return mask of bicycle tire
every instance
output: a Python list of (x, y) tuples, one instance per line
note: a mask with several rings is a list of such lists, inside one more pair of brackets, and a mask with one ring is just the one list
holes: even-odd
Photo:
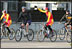
[[(22, 38), (22, 32), (20, 31), (20, 29), (16, 30), (15, 39), (18, 42), (21, 41)], [(18, 37), (16, 37), (18, 33), (19, 36)], [(19, 37), (19, 39), (17, 39)], [(19, 31), (19, 32), (18, 31)], [(20, 36), (20, 37), (19, 37)]]
[(59, 32), (59, 38), (60, 40), (64, 40), (65, 38), (65, 31), (63, 27)]
[[(54, 31), (53, 34), (55, 35), (53, 37), (50, 37), (50, 40), (51, 42), (55, 42), (57, 40), (57, 32), (55, 30), (53, 30)], [(53, 38), (53, 37), (55, 37)], [(55, 38), (55, 39), (54, 38)], [(53, 40), (54, 39), (54, 40)]]
[[(29, 33), (27, 37), (28, 41), (32, 41), (34, 38), (34, 31), (31, 29), (29, 29), (29, 32), (27, 33)], [(30, 40), (31, 35), (32, 37)]]
[[(8, 38), (9, 40), (13, 40), (15, 38), (15, 30), (13, 28), (10, 29), (11, 33), (8, 35)], [(10, 35), (10, 34), (12, 34)], [(10, 36), (11, 36), (11, 37)]]
[(71, 32), (68, 31), (66, 34), (66, 41), (69, 43), (71, 43)]
[[(45, 34), (43, 30), (39, 30), (39, 32), (37, 32), (37, 39), (39, 42), (43, 42), (45, 38)], [(40, 36), (39, 34), (42, 33), (43, 35)], [(43, 33), (42, 32), (43, 32)], [(40, 38), (41, 37), (41, 38)]]

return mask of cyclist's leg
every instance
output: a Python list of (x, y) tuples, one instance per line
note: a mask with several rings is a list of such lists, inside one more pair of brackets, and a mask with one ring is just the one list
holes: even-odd
[(53, 31), (50, 25), (47, 26), (52, 33)]
[(53, 38), (54, 34), (53, 31), (51, 27), (51, 23), (47, 23), (46, 25), (49, 29), (51, 32), (50, 32)]
[(46, 26), (45, 24), (44, 29), (47, 30), (47, 25)]
[(31, 23), (30, 19), (28, 22), (27, 20), (26, 27), (26, 31), (28, 35), (29, 26)]
[(29, 24), (30, 23), (26, 23), (26, 32), (28, 35)]
[(9, 28), (12, 23), (13, 22), (9, 21), (6, 23), (6, 29), (7, 29), (10, 34), (11, 32)]
[(21, 27), (19, 28), (24, 28), (25, 24), (23, 21), (21, 24)]
[(49, 29), (52, 33), (53, 31), (51, 27), (50, 23), (46, 23), (46, 25)]
[[(46, 37), (48, 37), (48, 33), (46, 31), (45, 36)], [(45, 23), (44, 29), (47, 30), (47, 27)]]
[(66, 23), (64, 24), (66, 29), (67, 29), (67, 25), (68, 25), (70, 24)]
[(10, 34), (11, 32), (10, 30), (9, 27), (6, 27), (6, 29), (7, 29)]

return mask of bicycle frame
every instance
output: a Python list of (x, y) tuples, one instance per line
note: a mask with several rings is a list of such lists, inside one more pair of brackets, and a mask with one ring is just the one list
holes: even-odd
[(2, 22), (1, 24), (1, 28), (0, 26), (1, 30), (1, 37), (5, 35), (6, 35), (5, 32), (5, 26), (3, 26)]
[(1, 24), (1, 34), (4, 30), (5, 32), (5, 28), (7, 28), (2, 25), (4, 24)]
[(65, 27), (66, 31), (67, 32), (68, 32), (70, 28), (71, 31), (70, 25), (68, 25), (66, 29)]
[(46, 31), (47, 31), (48, 32), (45, 32), (49, 34), (50, 32), (50, 31), (47, 27), (47, 30), (45, 30), (44, 26), (45, 27), (44, 23), (43, 22), (42, 24), (39, 25), (42, 25), (41, 30)]
[[(66, 33), (68, 30), (69, 28), (70, 30), (70, 24), (69, 26), (68, 24), (66, 29), (65, 26), (61, 28), (64, 28)], [(61, 23), (64, 24), (66, 23)]]
[(18, 28), (25, 36), (26, 30), (26, 26), (23, 27), (25, 28), (19, 28), (21, 27), (21, 23), (23, 22), (17, 22), (20, 23), (20, 27)]

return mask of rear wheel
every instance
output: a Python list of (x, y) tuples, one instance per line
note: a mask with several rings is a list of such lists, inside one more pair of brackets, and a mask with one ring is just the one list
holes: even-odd
[(55, 42), (57, 38), (57, 34), (55, 30), (53, 30), (54, 32), (53, 33), (53, 37), (50, 37), (50, 41), (53, 42)]
[(31, 29), (29, 29), (29, 32), (27, 33), (29, 33), (27, 37), (28, 41), (32, 41), (34, 38), (34, 31)]
[(66, 34), (66, 39), (68, 43), (71, 43), (71, 31), (68, 31)]

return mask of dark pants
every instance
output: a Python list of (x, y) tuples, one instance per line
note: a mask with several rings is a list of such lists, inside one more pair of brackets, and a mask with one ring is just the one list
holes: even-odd
[(9, 33), (11, 33), (10, 29), (7, 27), (5, 28), (7, 29)]
[(52, 29), (50, 25), (46, 26), (45, 24), (45, 27), (46, 31), (48, 27), (51, 32), (52, 32)]
[[(11, 32), (10, 30), (9, 27), (6, 27), (6, 29), (7, 29), (10, 34)], [(6, 23), (4, 23), (3, 25), (4, 27)]]

